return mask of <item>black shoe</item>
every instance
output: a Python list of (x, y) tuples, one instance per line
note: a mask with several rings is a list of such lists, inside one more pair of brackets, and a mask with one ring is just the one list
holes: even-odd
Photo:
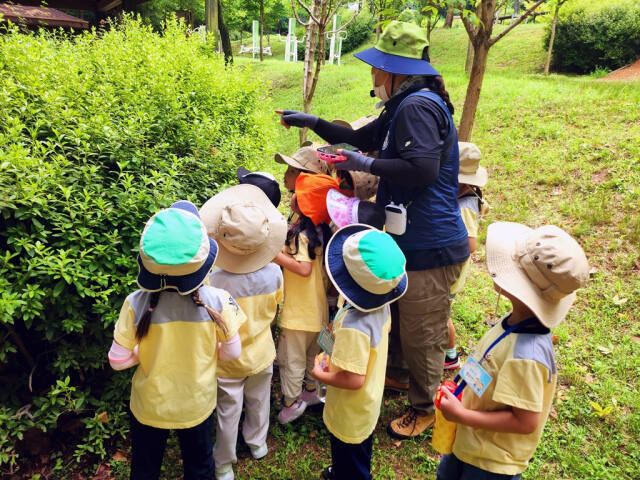
[(321, 475), (323, 480), (332, 480), (335, 478), (334, 474), (332, 470), (332, 466), (328, 466), (330, 467), (327, 467), (323, 470)]

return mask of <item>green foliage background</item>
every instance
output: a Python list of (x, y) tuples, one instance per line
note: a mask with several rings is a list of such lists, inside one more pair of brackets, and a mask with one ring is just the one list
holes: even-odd
[[(264, 82), (247, 68), (227, 69), (198, 35), (187, 38), (181, 25), (170, 22), (160, 36), (136, 19), (129, 18), (103, 31), (94, 31), (71, 38), (55, 33), (23, 34), (12, 28), (0, 35), (0, 325), (0, 372), (5, 386), (0, 390), (0, 466), (8, 461), (9, 437), (22, 431), (10, 411), (29, 403), (27, 418), (39, 410), (57, 379), (69, 378), (65, 388), (82, 385), (82, 396), (75, 391), (64, 404), (66, 410), (92, 409), (106, 402), (113, 405), (127, 396), (128, 386), (114, 386), (106, 359), (112, 328), (124, 297), (134, 288), (139, 235), (147, 219), (156, 211), (181, 198), (191, 199), (198, 206), (234, 177), (237, 165), (251, 166), (269, 149), (270, 127), (257, 109), (263, 100)], [(53, 408), (51, 426), (64, 409)]]
[[(640, 3), (636, 0), (612, 0), (596, 2), (589, 0), (571, 0), (560, 10), (552, 59), (553, 67), (559, 71), (585, 73), (604, 68), (613, 70), (634, 62), (640, 55)], [(545, 37), (545, 47), (549, 45), (550, 27)]]

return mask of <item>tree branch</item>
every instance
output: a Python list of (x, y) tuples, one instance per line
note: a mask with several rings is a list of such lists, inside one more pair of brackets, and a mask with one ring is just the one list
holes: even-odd
[[(348, 20), (336, 30), (328, 31), (324, 33), (329, 34), (337, 33), (342, 31), (352, 22), (356, 19), (360, 12), (361, 11), (358, 11), (354, 13), (353, 17)], [(331, 16), (328, 18), (331, 18), (332, 14)]]
[(497, 42), (506, 35), (514, 28), (518, 25), (525, 19), (546, 0), (539, 0), (531, 7), (506, 29), (494, 38), (489, 39), (489, 46), (493, 46)]
[(477, 33), (477, 32), (474, 27), (468, 19), (461, 15), (460, 17), (466, 30), (470, 40), (474, 43), (476, 39)]
[(310, 21), (305, 23), (305, 22), (302, 21), (298, 14), (295, 5), (295, 1), (297, 0), (291, 0), (292, 11), (293, 11), (295, 17), (299, 24), (300, 24), (303, 26), (308, 27), (310, 23), (311, 19)]
[[(310, 8), (306, 5), (300, 0), (297, 0), (297, 3), (309, 14), (311, 22), (311, 20), (317, 24), (320, 25), (320, 21), (314, 16)], [(295, 14), (295, 11), (294, 0), (292, 0), (292, 5)], [(299, 22), (306, 26), (309, 24), (304, 24), (303, 22)], [(296, 18), (298, 18), (297, 14), (296, 13)]]

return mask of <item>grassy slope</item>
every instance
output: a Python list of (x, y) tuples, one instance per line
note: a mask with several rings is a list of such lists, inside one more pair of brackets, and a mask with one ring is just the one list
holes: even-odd
[[(556, 329), (559, 384), (557, 397), (541, 443), (523, 479), (628, 479), (640, 477), (640, 423), (638, 381), (640, 374), (640, 328), (637, 314), (640, 297), (640, 216), (637, 211), (640, 191), (640, 84), (601, 83), (589, 78), (539, 75), (544, 58), (541, 26), (523, 24), (498, 43), (491, 51), (473, 136), (482, 151), (491, 177), (485, 193), (492, 208), (482, 230), (493, 220), (519, 221), (534, 226), (552, 222), (573, 233), (584, 247), (594, 271), (589, 286), (581, 292), (565, 324)], [(275, 419), (277, 409), (274, 396), (269, 442), (271, 454), (260, 461), (253, 461), (244, 449), (236, 469), (236, 478), (317, 478), (329, 459), (328, 439), (318, 409), (310, 412), (294, 425), (280, 426)], [(403, 410), (404, 397), (385, 397), (380, 421), (375, 433), (374, 478), (434, 478), (439, 457), (429, 445), (429, 436), (401, 443), (392, 441), (385, 433), (386, 423)], [(348, 54), (341, 67), (328, 66), (322, 71), (312, 111), (326, 118), (352, 119), (374, 112), (368, 68)], [(484, 320), (495, 318), (496, 296), (485, 273), (483, 235), (465, 292), (456, 300), (453, 310), (463, 353), (489, 328)], [(465, 33), (459, 28), (433, 33), (432, 63), (443, 73), (459, 118), (467, 82), (463, 69), (466, 47)], [(272, 104), (264, 108), (300, 108), (302, 64), (282, 63), (282, 47), (271, 41), (277, 56), (255, 66), (271, 83)], [(275, 149), (288, 154), (296, 150), (298, 132), (276, 129)], [(256, 159), (256, 165), (281, 176), (282, 168), (269, 159)], [(590, 401), (614, 409), (602, 418), (595, 416)], [(168, 461), (166, 477), (178, 477), (179, 465)], [(236, 57), (236, 64), (242, 68), (254, 62)], [(506, 312), (507, 304), (502, 300), (498, 312)]]

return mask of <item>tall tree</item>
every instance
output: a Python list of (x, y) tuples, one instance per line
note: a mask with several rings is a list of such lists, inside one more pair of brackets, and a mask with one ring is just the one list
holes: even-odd
[(467, 15), (461, 15), (462, 20), (473, 48), (473, 60), (459, 130), (459, 140), (468, 142), (470, 139), (481, 90), (490, 48), (534, 12), (545, 0), (538, 0), (504, 30), (496, 36), (492, 37), (495, 13), (499, 3), (498, 0), (478, 0), (476, 14), (479, 21), (475, 25)]
[(551, 61), (554, 43), (559, 12), (559, 10), (563, 4), (565, 4), (567, 0), (552, 0), (552, 6), (554, 10), (553, 20), (552, 20), (550, 37), (548, 49), (547, 56), (544, 69), (544, 74), (549, 75)]
[(232, 64), (233, 60), (231, 43), (229, 31), (225, 22), (225, 18), (222, 4), (222, 0), (218, 0), (218, 25), (220, 36), (220, 40), (225, 59), (225, 64)]
[[(300, 24), (306, 27), (306, 36), (303, 81), (303, 110), (306, 114), (311, 112), (311, 105), (321, 70), (325, 62), (325, 46), (327, 34), (335, 33), (326, 29), (339, 9), (347, 4), (347, 0), (309, 0), (308, 4), (301, 0), (291, 0), (291, 4), (295, 17)], [(341, 31), (358, 16), (359, 10), (346, 22), (338, 28), (335, 32)], [(300, 129), (300, 144), (306, 140), (307, 128)], [(308, 15), (308, 19), (304, 22), (298, 11), (299, 7)]]
[(219, 38), (219, 29), (218, 22), (219, 24), (218, 13), (218, 0), (205, 0), (205, 23), (207, 35), (217, 50)]

